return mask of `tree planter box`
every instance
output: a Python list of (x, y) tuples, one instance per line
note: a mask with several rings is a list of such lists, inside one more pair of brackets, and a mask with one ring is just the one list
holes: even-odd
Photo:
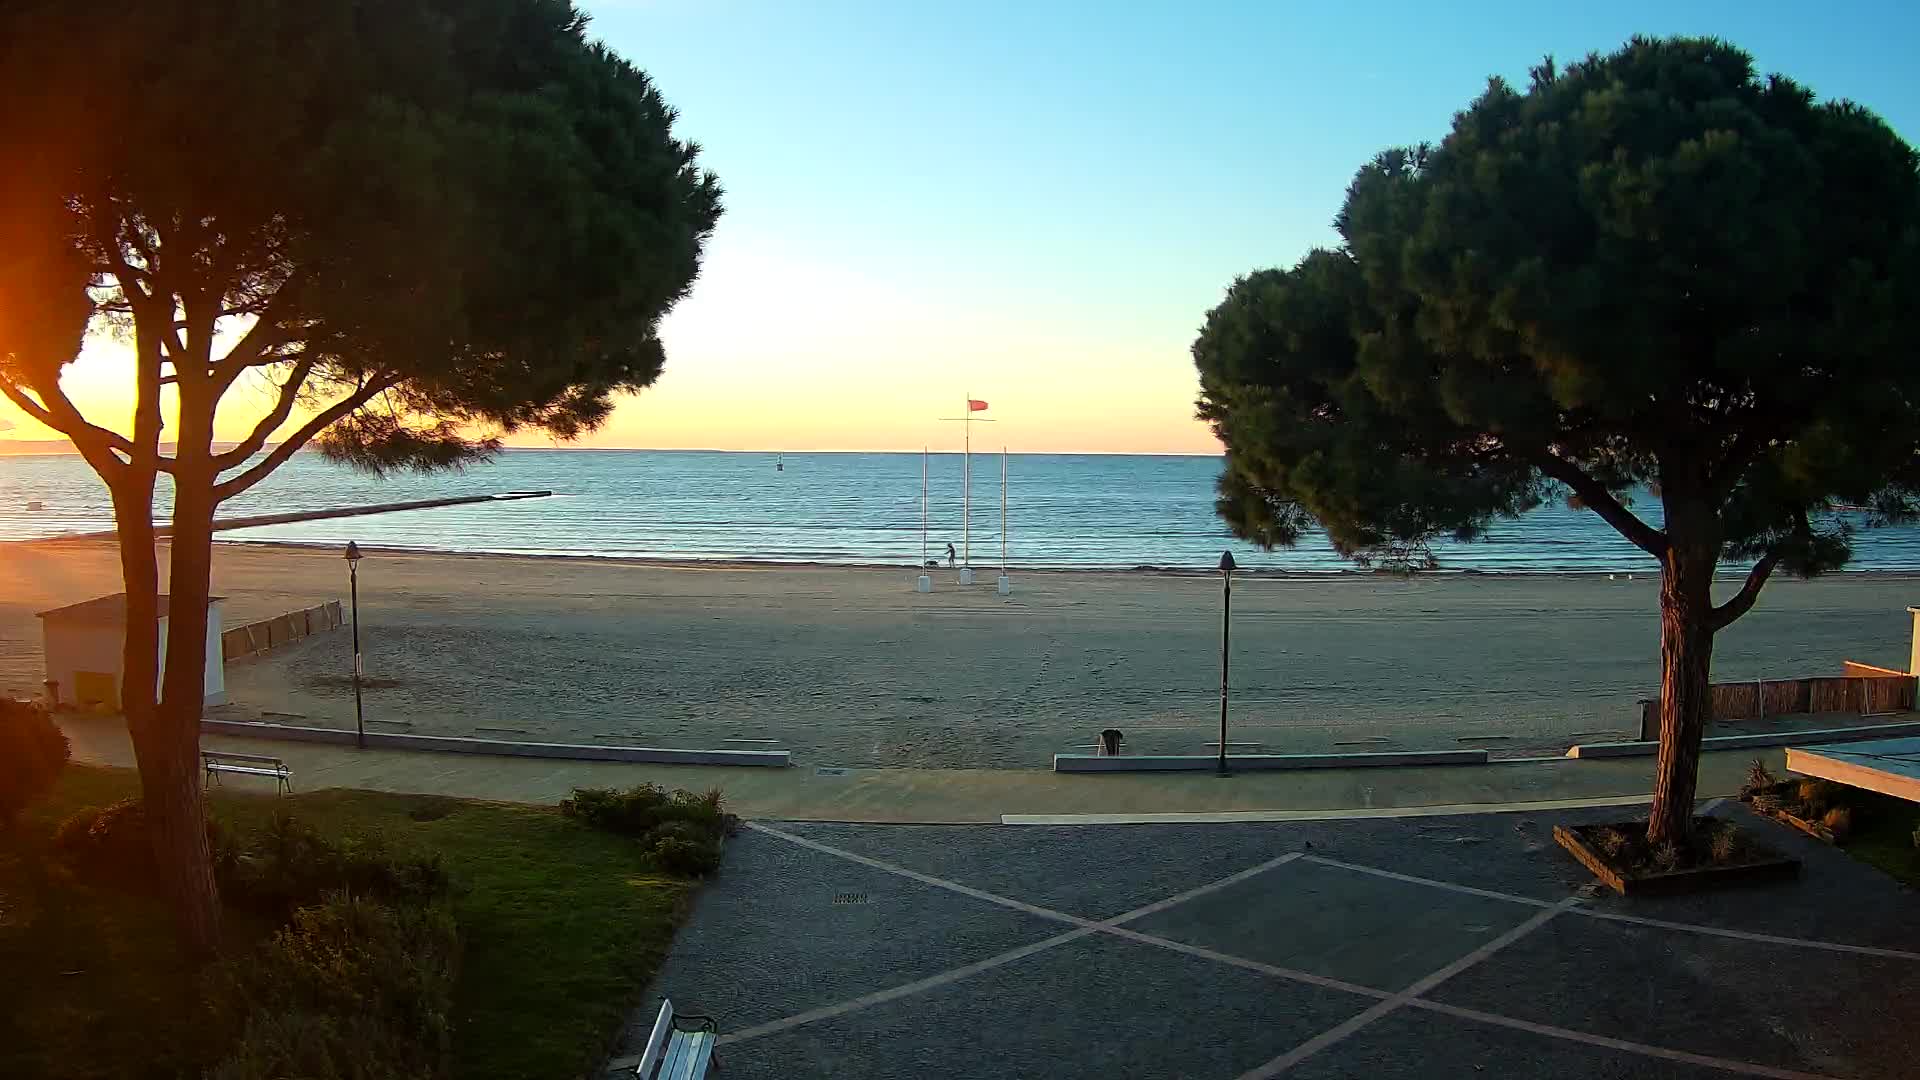
[(1800, 862), (1755, 845), (1756, 850), (1743, 862), (1714, 865), (1704, 865), (1669, 871), (1651, 871), (1632, 868), (1619, 864), (1588, 839), (1589, 834), (1600, 829), (1645, 829), (1645, 822), (1629, 822), (1554, 827), (1554, 838), (1604, 883), (1624, 896), (1667, 895), (1738, 885), (1760, 883), (1794, 878), (1799, 874)]
[(1805, 819), (1785, 809), (1754, 805), (1748, 800), (1750, 808), (1758, 814), (1786, 824), (1828, 844), (1838, 846), (1838, 841), (1832, 830), (1821, 822)]

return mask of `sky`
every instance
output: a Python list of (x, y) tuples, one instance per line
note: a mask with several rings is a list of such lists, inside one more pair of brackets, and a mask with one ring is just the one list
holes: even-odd
[[(667, 373), (582, 445), (662, 448), (894, 450), (955, 447), (964, 398), (985, 398), (998, 425), (978, 440), (1026, 452), (1218, 453), (1218, 444), (1193, 415), (1197, 382), (1187, 350), (1206, 313), (1238, 274), (1291, 262), (1336, 239), (1329, 225), (1353, 172), (1381, 148), (1437, 139), (1493, 73), (1518, 81), (1543, 54), (1569, 60), (1640, 34), (1717, 34), (1827, 97), (1849, 97), (1877, 111), (1910, 140), (1920, 136), (1920, 83), (1908, 76), (1920, 5), (1894, 2), (1604, 3), (1088, 3), (744, 2), (736, 0), (589, 0), (593, 34), (651, 74), (726, 189), (726, 210), (693, 293), (666, 321)], [(118, 425), (126, 410), (120, 343), (95, 338), (67, 381), (84, 406)], [(50, 436), (0, 407), (0, 439)], [(223, 413), (222, 437), (242, 436), (258, 399)]]

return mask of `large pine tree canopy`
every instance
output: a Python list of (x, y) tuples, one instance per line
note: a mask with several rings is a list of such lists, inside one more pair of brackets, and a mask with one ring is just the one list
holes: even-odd
[(643, 73), (585, 36), (585, 20), (567, 0), (245, 0), (88, 4), (25, 0), (0, 11), (0, 149), (9, 165), (0, 181), (0, 385), (23, 410), (74, 434), (98, 467), (149, 448), (130, 445), (124, 418), (80, 418), (57, 384), (86, 327), (118, 320), (138, 346), (139, 374), (203, 396), (269, 382), (255, 436), (217, 459), (225, 498), (263, 477), (277, 459), (242, 468), (286, 420), (320, 413), (305, 431), (335, 455), (371, 467), (448, 465), (490, 448), (495, 433), (533, 427), (567, 438), (604, 420), (615, 393), (650, 385), (662, 368), (658, 321), (689, 288), (720, 209), (717, 181), (696, 166), (696, 147), (673, 136), (674, 114)]
[[(1639, 40), (1560, 70), (1544, 62), (1523, 93), (1496, 77), (1438, 145), (1384, 152), (1358, 172), (1335, 224), (1344, 244), (1236, 281), (1192, 347), (1202, 379), (1200, 410), (1228, 448), (1219, 509), (1237, 534), (1268, 546), (1290, 544), (1317, 522), (1342, 553), (1432, 565), (1428, 543), (1441, 536), (1468, 537), (1565, 490), (1656, 557), (1676, 524), (1718, 552), (1805, 574), (1838, 567), (1849, 555), (1847, 524), (1822, 512), (1835, 503), (1871, 505), (1879, 522), (1907, 515), (1919, 484), (1920, 174), (1913, 149), (1873, 114), (1848, 102), (1822, 102), (1787, 78), (1758, 76), (1750, 56), (1718, 40)], [(1667, 510), (1664, 530), (1636, 514), (1627, 492), (1653, 486)]]

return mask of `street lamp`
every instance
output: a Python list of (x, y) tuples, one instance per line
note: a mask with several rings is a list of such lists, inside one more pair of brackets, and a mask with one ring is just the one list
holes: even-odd
[(1230, 551), (1223, 551), (1219, 564), (1223, 586), (1222, 632), (1221, 647), (1220, 719), (1218, 753), (1218, 775), (1225, 778), (1229, 775), (1227, 761), (1228, 687), (1230, 626), (1231, 576), (1236, 566)]
[(356, 747), (365, 750), (365, 735), (362, 696), (362, 682), (363, 664), (358, 630), (357, 565), (363, 555), (355, 542), (350, 541), (346, 548), (345, 558), (349, 567), (352, 620), (353, 671), (352, 675), (356, 716)]

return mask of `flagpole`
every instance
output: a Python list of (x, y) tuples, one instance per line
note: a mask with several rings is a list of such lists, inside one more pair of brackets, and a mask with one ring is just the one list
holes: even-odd
[(924, 571), (927, 562), (928, 548), (928, 448), (923, 447), (922, 504), (922, 542), (921, 567)]
[(1007, 535), (1007, 449), (1003, 445), (1002, 466), (1002, 499), (1002, 564), (1001, 568), (1002, 576), (1006, 575), (1008, 546)]
[(972, 414), (972, 399), (968, 393), (963, 414), (963, 526), (962, 569), (971, 572), (970, 549), (970, 433)]

